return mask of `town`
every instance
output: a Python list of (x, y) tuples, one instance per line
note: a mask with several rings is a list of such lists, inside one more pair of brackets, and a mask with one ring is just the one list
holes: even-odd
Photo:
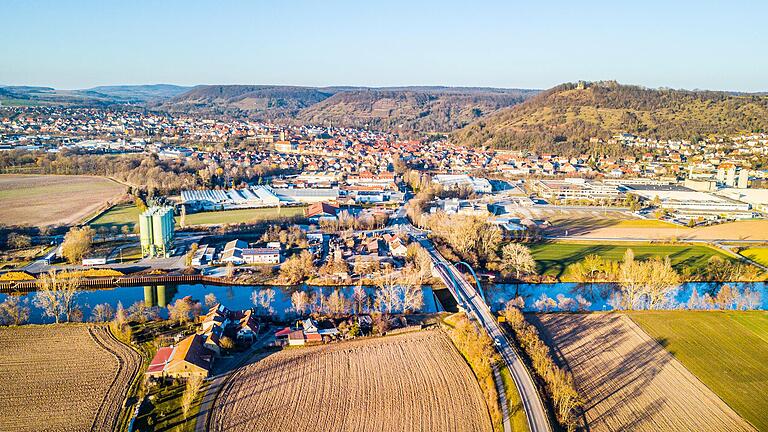
[(768, 3), (740, 1), (624, 4), (529, 2), (182, 2), (7, 2), (2, 5), (0, 88), (0, 431), (219, 432), (231, 431), (542, 432), (768, 431), (768, 102), (765, 47)]

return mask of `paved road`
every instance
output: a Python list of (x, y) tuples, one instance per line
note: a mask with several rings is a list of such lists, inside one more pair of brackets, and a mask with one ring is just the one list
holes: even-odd
[(521, 396), (529, 427), (531, 432), (550, 432), (551, 428), (547, 414), (532, 378), (510, 341), (506, 338), (497, 321), (485, 302), (477, 292), (474, 287), (465, 280), (463, 276), (451, 263), (444, 259), (429, 240), (423, 236), (418, 237), (421, 244), (431, 255), (435, 263), (443, 263), (435, 267), (443, 280), (461, 306), (471, 314), (485, 330), (494, 342), (502, 358), (510, 371)]
[(249, 350), (239, 355), (226, 358), (221, 358), (216, 360), (213, 370), (216, 374), (208, 378), (210, 384), (207, 388), (201, 402), (201, 406), (196, 421), (195, 432), (204, 432), (208, 430), (208, 423), (210, 416), (210, 412), (216, 402), (218, 394), (233, 372), (260, 352), (258, 351), (273, 339), (273, 330), (270, 325), (263, 334), (254, 342)]

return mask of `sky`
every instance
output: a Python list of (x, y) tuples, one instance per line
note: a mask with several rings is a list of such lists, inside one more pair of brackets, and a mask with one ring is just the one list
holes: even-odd
[(563, 82), (609, 80), (654, 87), (768, 92), (768, 0), (566, 1), (491, 1), (253, 0), (249, 1), (105, 0), (0, 0), (0, 85), (38, 85), (66, 89), (87, 88), (99, 85), (169, 83), (183, 85), (212, 84), (269, 84), (315, 86), (344, 85), (375, 86), (428, 85), (548, 88)]

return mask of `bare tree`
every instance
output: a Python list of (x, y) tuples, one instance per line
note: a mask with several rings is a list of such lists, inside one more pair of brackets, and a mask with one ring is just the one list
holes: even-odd
[(306, 291), (300, 290), (296, 290), (291, 296), (291, 301), (293, 309), (299, 316), (303, 316), (307, 310), (309, 306), (310, 300), (309, 296)]
[(390, 271), (378, 279), (378, 289), (375, 294), (374, 305), (376, 309), (387, 314), (391, 314), (401, 309), (402, 299), (401, 294), (396, 275)]
[(359, 314), (363, 312), (368, 306), (369, 299), (368, 295), (362, 285), (356, 285), (353, 291), (353, 301), (355, 313)]
[(225, 275), (227, 279), (231, 279), (233, 278), (235, 273), (235, 269), (234, 265), (231, 261), (227, 263), (225, 272), (226, 271)]
[(402, 297), (402, 311), (405, 313), (409, 313), (419, 311), (422, 307), (424, 302), (423, 293), (421, 286), (414, 285), (408, 284), (410, 285), (401, 285)]
[(536, 264), (529, 249), (524, 245), (517, 243), (509, 243), (502, 248), (502, 263), (501, 267), (505, 272), (510, 273), (514, 272), (516, 275), (516, 279), (520, 280), (521, 274), (531, 274), (536, 272)]
[(213, 308), (217, 305), (218, 305), (218, 300), (214, 294), (213, 293), (209, 293), (205, 295), (204, 300), (206, 306), (209, 310)]
[(115, 313), (115, 315), (114, 319), (116, 324), (121, 327), (125, 324), (126, 324), (128, 320), (126, 312), (123, 306), (121, 301), (118, 301)]
[(22, 325), (28, 321), (30, 313), (30, 308), (27, 306), (29, 302), (27, 298), (22, 298), (17, 295), (9, 295), (0, 305), (0, 323), (3, 325)]
[(181, 400), (181, 406), (185, 417), (187, 416), (193, 402), (197, 396), (202, 386), (203, 382), (203, 378), (199, 375), (191, 375), (187, 380), (184, 392), (183, 392)]
[(194, 310), (194, 302), (189, 295), (178, 299), (172, 304), (168, 306), (169, 314), (169, 318), (183, 324), (189, 322), (192, 318)]
[(92, 312), (91, 320), (95, 322), (106, 322), (112, 320), (114, 315), (114, 311), (112, 307), (107, 303), (97, 304), (97, 305), (93, 307)]
[(254, 291), (252, 295), (252, 300), (255, 306), (261, 310), (263, 315), (270, 315), (274, 313), (273, 304), (276, 293), (275, 289), (269, 288), (265, 289), (262, 289), (258, 291)]
[(67, 322), (71, 321), (76, 314), (78, 307), (76, 300), (78, 295), (78, 288), (80, 284), (80, 278), (71, 276), (66, 278), (66, 273), (51, 271), (38, 277), (38, 283), (39, 289), (35, 295), (34, 304), (38, 307), (43, 310), (43, 315), (54, 318), (56, 323), (60, 323), (62, 318)]
[(349, 308), (349, 303), (343, 294), (340, 289), (335, 289), (328, 297), (327, 301), (328, 305), (328, 309), (331, 314), (336, 316), (345, 314)]

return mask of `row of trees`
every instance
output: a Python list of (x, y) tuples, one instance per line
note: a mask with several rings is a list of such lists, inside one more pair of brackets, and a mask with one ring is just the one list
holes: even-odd
[[(684, 275), (679, 275), (677, 279), (698, 280), (704, 280), (717, 282), (740, 281), (759, 281), (762, 277), (758, 268), (740, 261), (725, 259), (716, 255), (710, 258), (706, 265), (697, 270), (691, 266)], [(604, 259), (598, 255), (589, 254), (582, 261), (570, 265), (567, 270), (567, 278), (572, 281), (580, 283), (613, 282), (620, 280), (625, 270), (626, 255), (623, 262)]]
[(330, 232), (335, 232), (347, 230), (370, 230), (383, 228), (386, 224), (388, 219), (388, 215), (384, 213), (361, 213), (356, 216), (345, 210), (344, 210), (339, 212), (335, 220), (320, 220), (320, 227), (324, 230)]
[(133, 154), (117, 155), (83, 155), (67, 150), (55, 154), (51, 153), (16, 151), (0, 153), (0, 170), (11, 172), (21, 169), (29, 173), (31, 169), (40, 174), (51, 174), (76, 175), (82, 174), (112, 177), (129, 184), (164, 193), (199, 187), (229, 186), (246, 182), (258, 181), (266, 176), (274, 175), (280, 172), (279, 168), (265, 163), (244, 166), (232, 161), (217, 162), (211, 161), (161, 159), (156, 155)]
[(513, 331), (515, 338), (523, 349), (530, 360), (534, 370), (540, 379), (544, 382), (547, 392), (553, 404), (558, 422), (570, 431), (575, 430), (578, 424), (578, 410), (582, 406), (583, 401), (576, 388), (571, 374), (558, 366), (553, 360), (548, 347), (540, 338), (537, 329), (526, 321), (519, 307), (519, 299), (508, 302), (504, 310), (504, 317)]

